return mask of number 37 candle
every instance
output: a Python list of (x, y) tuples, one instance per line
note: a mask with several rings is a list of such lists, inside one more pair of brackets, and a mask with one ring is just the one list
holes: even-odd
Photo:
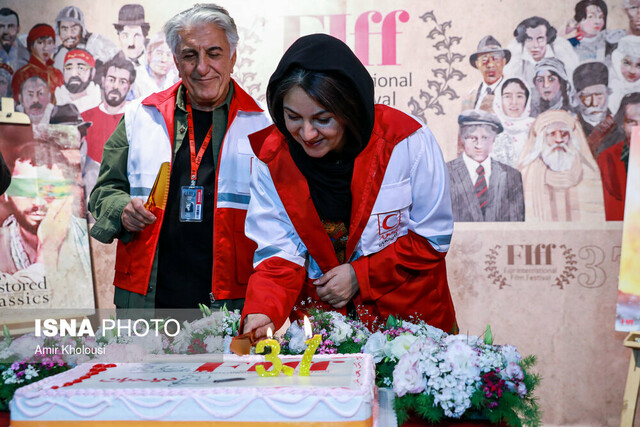
[(307, 346), (300, 365), (299, 376), (309, 376), (312, 358), (321, 342), (322, 338), (321, 334), (312, 335), (312, 329), (309, 321), (307, 317), (308, 316), (304, 316), (304, 329), (305, 335), (307, 339), (305, 342)]

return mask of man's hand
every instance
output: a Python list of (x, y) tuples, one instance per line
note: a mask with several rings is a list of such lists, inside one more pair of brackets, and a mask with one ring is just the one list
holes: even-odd
[(137, 232), (141, 231), (149, 225), (155, 222), (157, 218), (149, 211), (144, 206), (144, 202), (139, 198), (132, 198), (130, 202), (125, 207), (121, 215), (122, 226), (128, 231), (133, 232)]
[(247, 333), (253, 330), (256, 339), (264, 338), (267, 336), (267, 332), (268, 328), (271, 328), (273, 334), (275, 334), (275, 326), (268, 316), (260, 313), (256, 313), (252, 314), (248, 314), (245, 318), (243, 328), (243, 333)]
[(346, 306), (347, 302), (351, 300), (358, 291), (359, 287), (356, 275), (352, 266), (348, 262), (332, 269), (325, 274), (320, 278), (313, 282), (316, 287), (317, 293), (321, 300), (329, 304), (335, 308), (342, 308)]

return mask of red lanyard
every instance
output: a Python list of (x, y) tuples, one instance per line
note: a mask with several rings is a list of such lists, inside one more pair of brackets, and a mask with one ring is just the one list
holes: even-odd
[(198, 169), (205, 151), (209, 144), (212, 137), (212, 125), (210, 128), (196, 156), (194, 129), (193, 120), (193, 113), (191, 105), (187, 97), (186, 109), (187, 107), (188, 130), (190, 151), (191, 173), (191, 186), (194, 187), (196, 183)]

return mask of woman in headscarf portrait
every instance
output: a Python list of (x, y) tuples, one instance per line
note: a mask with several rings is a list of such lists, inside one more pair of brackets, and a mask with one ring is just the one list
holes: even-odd
[(528, 87), (523, 80), (517, 77), (506, 79), (501, 88), (501, 93), (494, 100), (493, 109), (503, 125), (504, 130), (497, 136), (493, 147), (492, 154), (493, 158), (512, 167), (517, 168), (519, 156), (523, 149), (532, 123), (535, 119), (530, 116), (531, 106), (531, 93)]
[(446, 168), (440, 148), (430, 130), (415, 119), (389, 106), (375, 105), (373, 80), (366, 69), (345, 43), (329, 35), (313, 34), (299, 39), (286, 51), (268, 84), (267, 101), (274, 125), (249, 137), (258, 160), (254, 166), (245, 232), (258, 246), (254, 258), (255, 271), (250, 278), (243, 315), (244, 332), (254, 331), (257, 337), (264, 336), (268, 327), (279, 329), (294, 310), (309, 298), (312, 306), (341, 312), (372, 325), (392, 315), (407, 317), (414, 315), (446, 331), (455, 331), (455, 313), (447, 281), (444, 258), (449, 246), (453, 223)]

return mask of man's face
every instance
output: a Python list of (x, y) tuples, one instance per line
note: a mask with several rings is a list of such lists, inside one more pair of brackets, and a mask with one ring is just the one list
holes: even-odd
[(125, 100), (126, 96), (129, 91), (131, 86), (130, 81), (130, 74), (128, 70), (114, 67), (109, 67), (105, 75), (102, 79), (103, 98), (106, 103), (111, 106), (114, 107), (121, 105)]
[(181, 32), (181, 42), (174, 60), (180, 75), (189, 93), (190, 100), (201, 109), (211, 109), (221, 104), (227, 96), (230, 78), (236, 59), (236, 52), (231, 54), (230, 46), (224, 30), (213, 24), (199, 24), (188, 28)]
[(544, 129), (545, 147), (542, 154), (542, 160), (551, 170), (559, 172), (567, 171), (572, 166), (576, 153), (570, 146), (571, 132), (565, 123), (559, 122), (555, 122), (550, 124)]
[(632, 127), (636, 126), (640, 126), (640, 104), (629, 104), (625, 106), (624, 123), (624, 128), (627, 140), (630, 141), (631, 135)]
[(3, 47), (8, 51), (14, 43), (16, 38), (19, 31), (18, 21), (16, 15), (11, 15), (7, 16), (0, 16), (0, 41)]
[(465, 153), (472, 159), (479, 163), (483, 162), (488, 157), (491, 152), (494, 141), (495, 140), (496, 132), (491, 129), (487, 126), (478, 126), (472, 132), (467, 132), (463, 139)]
[(629, 0), (629, 7), (625, 8), (629, 21), (629, 32), (634, 35), (640, 35), (640, 0)]
[(39, 59), (46, 63), (52, 57), (55, 46), (54, 38), (50, 37), (40, 37), (34, 41), (31, 50), (32, 55), (36, 55)]
[(608, 98), (607, 87), (603, 84), (598, 84), (584, 88), (579, 94), (580, 103), (579, 106), (580, 112), (582, 116), (588, 119), (592, 122), (596, 121), (599, 122), (603, 120), (606, 115)]
[(60, 21), (59, 26), (59, 34), (61, 41), (65, 48), (70, 50), (76, 47), (80, 40), (82, 33), (82, 28), (79, 24), (72, 21)]
[(476, 60), (476, 66), (483, 76), (484, 81), (488, 86), (499, 80), (502, 76), (506, 60), (503, 53), (499, 52), (492, 52), (479, 55)]
[(32, 121), (39, 121), (43, 115), (46, 107), (50, 101), (50, 93), (47, 85), (42, 80), (36, 79), (24, 83), (22, 90), (19, 96), (20, 102), (24, 109), (24, 112), (30, 117)]
[(142, 29), (140, 25), (125, 25), (118, 36), (121, 49), (130, 60), (135, 60), (143, 53), (145, 38)]
[(63, 69), (64, 82), (69, 92), (76, 94), (80, 93), (86, 89), (90, 83), (94, 73), (94, 68), (92, 67), (83, 60), (79, 58), (70, 58), (65, 63)]
[(546, 101), (551, 101), (555, 99), (559, 96), (561, 89), (560, 78), (549, 70), (545, 70), (538, 73), (534, 80), (535, 85), (540, 95), (540, 97)]
[(541, 25), (534, 28), (526, 28), (526, 38), (524, 42), (524, 46), (529, 53), (536, 62), (544, 58), (546, 52), (547, 44), (547, 29), (545, 25)]
[(162, 43), (149, 53), (149, 66), (153, 74), (157, 76), (164, 76), (168, 73), (172, 66), (172, 60), (173, 56), (169, 47), (166, 43)]
[(46, 215), (50, 204), (57, 198), (71, 195), (71, 185), (65, 178), (62, 170), (59, 166), (54, 164), (50, 169), (45, 166), (34, 166), (30, 160), (23, 160), (19, 159), (16, 163), (12, 175), (12, 181), (7, 193), (16, 219), (22, 228), (32, 234), (36, 234), (39, 226)]

